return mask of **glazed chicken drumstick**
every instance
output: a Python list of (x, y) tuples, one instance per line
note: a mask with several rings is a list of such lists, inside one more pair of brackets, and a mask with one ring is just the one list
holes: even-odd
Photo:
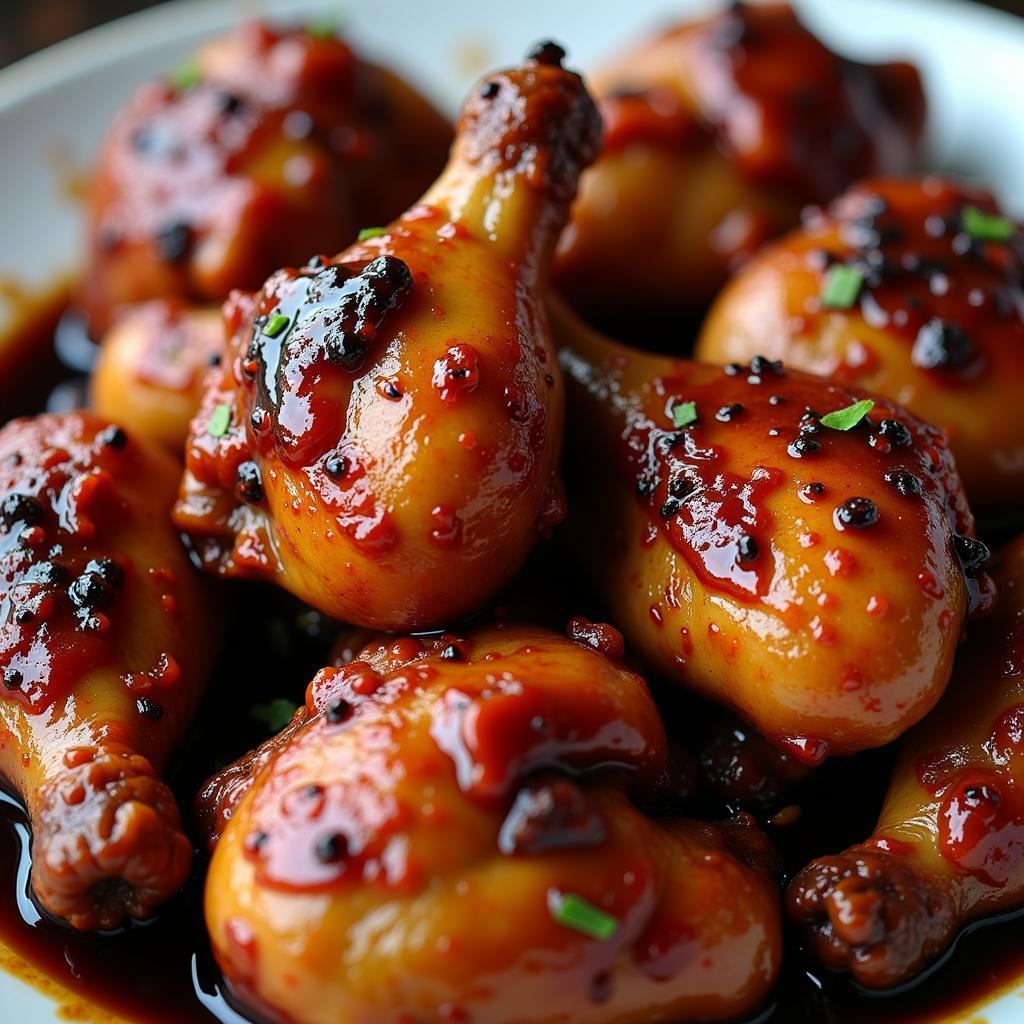
[(762, 252), (726, 286), (707, 317), (696, 350), (697, 358), (717, 363), (748, 360), (758, 353), (790, 366), (884, 394), (947, 433), (972, 508), (978, 516), (1016, 512), (1024, 498), (1024, 419), (1011, 413), (1024, 386), (1024, 229), (1002, 212), (988, 192), (930, 176), (922, 179), (881, 179), (862, 182), (823, 210), (808, 210), (803, 227)]
[(205, 581), (191, 568), (168, 516), (181, 470), (169, 454), (132, 439), (120, 428), (84, 412), (13, 421), (0, 431), (0, 563), (4, 579), (0, 611), (0, 772), (25, 802), (33, 826), (32, 885), (46, 911), (80, 929), (111, 929), (128, 917), (143, 918), (182, 885), (191, 865), (191, 843), (182, 832), (177, 804), (158, 774), (194, 711), (211, 660), (216, 617), (204, 591)]
[(702, 311), (728, 277), (767, 240), (797, 225), (805, 204), (826, 202), (861, 176), (904, 173), (914, 170), (925, 121), (925, 101), (918, 72), (909, 64), (864, 65), (835, 54), (804, 25), (787, 3), (733, 3), (703, 18), (674, 25), (641, 42), (595, 73), (593, 85), (607, 129), (603, 155), (583, 177), (580, 196), (559, 246), (556, 277), (567, 298), (584, 314), (627, 327), (656, 319), (680, 320)]
[(778, 971), (781, 941), (773, 882), (729, 850), (737, 827), (650, 818), (634, 802), (657, 799), (666, 763), (662, 725), (642, 679), (621, 666), (622, 637), (605, 625), (589, 631), (601, 650), (541, 630), (507, 625), (424, 640), (403, 637), (370, 645), (348, 665), (319, 672), (291, 728), (205, 788), (205, 818), (220, 828), (206, 888), (206, 919), (218, 962), (245, 1003), (298, 1024), (373, 1024), (404, 1019), (514, 1024), (528, 1017), (539, 1024), (731, 1019), (758, 1007)]
[(977, 918), (1024, 905), (1024, 603), (1024, 540), (1010, 543), (995, 574), (1000, 601), (993, 616), (978, 626), (958, 656), (957, 669), (946, 697), (931, 716), (907, 736), (873, 837), (839, 855), (818, 858), (796, 876), (787, 892), (790, 916), (809, 930), (816, 951), (827, 967), (849, 971), (863, 985), (880, 989), (905, 982), (945, 951), (965, 924)]
[(450, 164), (421, 202), (388, 227), (330, 260), (315, 257), (303, 270), (280, 270), (257, 296), (237, 295), (226, 306), (229, 350), (191, 427), (184, 483), (174, 516), (208, 569), (221, 574), (273, 580), (319, 609), (354, 625), (400, 630), (447, 623), (475, 610), (516, 572), (535, 540), (563, 516), (558, 464), (563, 424), (563, 387), (539, 293), (581, 169), (595, 155), (600, 135), (599, 117), (579, 77), (561, 66), (562, 50), (549, 42), (539, 46), (521, 67), (489, 76), (465, 104)]
[(120, 307), (155, 299), (174, 298), (195, 303), (223, 301), (232, 288), (257, 288), (274, 269), (347, 244), (363, 226), (391, 219), (422, 193), (443, 166), (451, 135), (448, 123), (423, 97), (393, 73), (365, 60), (334, 32), (312, 27), (277, 27), (253, 20), (210, 42), (168, 79), (143, 85), (115, 120), (103, 144), (89, 195), (87, 268), (78, 298), (95, 339), (106, 333)]
[(886, 744), (933, 707), (948, 681), (966, 613), (991, 602), (991, 582), (982, 570), (988, 549), (973, 537), (973, 521), (943, 435), (890, 402), (798, 372), (761, 357), (723, 368), (652, 356), (624, 348), (587, 329), (562, 306), (554, 306), (568, 379), (571, 417), (567, 464), (580, 467), (570, 484), (571, 536), (598, 589), (632, 646), (664, 674), (736, 709), (767, 737), (807, 762)]

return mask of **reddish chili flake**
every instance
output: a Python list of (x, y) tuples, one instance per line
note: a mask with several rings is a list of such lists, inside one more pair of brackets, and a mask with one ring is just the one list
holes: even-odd
[(887, 615), (889, 608), (889, 599), (882, 595), (872, 595), (867, 602), (866, 611), (872, 616), (881, 618)]
[(167, 687), (172, 686), (178, 682), (181, 676), (181, 669), (179, 664), (173, 656), (164, 652), (160, 654), (156, 668), (151, 673), (157, 686)]
[(34, 548), (39, 546), (46, 542), (46, 532), (41, 526), (33, 525), (22, 530), (19, 537), (20, 542), (29, 547)]
[(480, 371), (478, 354), (472, 346), (464, 343), (458, 343), (451, 346), (444, 355), (435, 361), (432, 379), (432, 384), (439, 392), (442, 400), (448, 405), (453, 405), (458, 399), (475, 391), (480, 383)]

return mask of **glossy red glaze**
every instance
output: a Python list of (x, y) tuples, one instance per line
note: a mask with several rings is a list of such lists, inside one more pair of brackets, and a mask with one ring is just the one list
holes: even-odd
[[(302, 270), (278, 270), (255, 297), (236, 292), (224, 308), (229, 350), (220, 372), (211, 375), (203, 406), (192, 425), (177, 523), (189, 534), (205, 566), (216, 573), (273, 579), (326, 613), (370, 628), (409, 629), (451, 622), (478, 609), (518, 568), (533, 542), (559, 521), (564, 511), (557, 471), (562, 429), (562, 391), (544, 310), (538, 301), (548, 257), (583, 166), (594, 156), (600, 134), (596, 111), (578, 76), (555, 64), (531, 59), (521, 68), (492, 76), (466, 104), (450, 165), (428, 196), (384, 232), (329, 261), (318, 257)], [(259, 479), (258, 495), (240, 499), (237, 483), (249, 474)]]
[[(668, 675), (734, 706), (766, 735), (805, 763), (890, 741), (933, 706), (948, 681), (963, 613), (987, 609), (993, 600), (991, 581), (976, 562), (986, 550), (971, 539), (974, 527), (944, 436), (886, 400), (876, 399), (871, 414), (847, 432), (826, 427), (820, 419), (864, 397), (861, 392), (786, 369), (764, 358), (722, 368), (630, 352), (587, 330), (560, 308), (557, 317), (572, 400), (570, 464), (580, 468), (569, 485), (578, 547), (627, 640)], [(872, 601), (900, 609), (898, 619), (869, 612)], [(877, 438), (899, 438), (899, 444), (877, 445)]]
[(559, 248), (558, 281), (576, 306), (650, 346), (644, 322), (699, 312), (727, 277), (767, 240), (796, 225), (803, 204), (826, 201), (864, 175), (907, 173), (914, 169), (924, 124), (925, 102), (917, 70), (907, 64), (864, 65), (835, 54), (802, 25), (789, 5), (734, 4), (704, 19), (672, 26), (623, 54), (595, 75), (595, 90), (607, 128), (603, 157), (584, 178), (580, 198)]
[[(883, 179), (865, 181), (832, 203), (827, 211), (809, 210), (802, 229), (765, 251), (727, 287), (709, 316), (698, 345), (697, 356), (715, 362), (749, 359), (755, 352), (786, 361), (788, 365), (881, 392), (906, 405), (912, 412), (946, 430), (975, 511), (992, 512), (1012, 507), (1024, 492), (1024, 428), (1008, 413), (1024, 375), (1024, 238), (1018, 223), (1005, 218), (988, 192), (935, 177), (909, 180)], [(824, 298), (831, 275), (853, 271), (860, 281), (848, 307), (831, 308)], [(986, 220), (995, 222), (999, 237), (984, 236)]]
[(278, 266), (302, 262), (317, 251), (332, 251), (351, 240), (360, 229), (387, 222), (424, 191), (443, 164), (451, 133), (443, 118), (395, 74), (364, 61), (336, 35), (253, 22), (210, 44), (173, 80), (145, 85), (116, 120), (104, 145), (90, 199), (89, 269), (81, 293), (95, 333), (104, 331), (116, 306), (171, 295), (208, 301), (223, 299), (232, 287), (256, 288)]
[(169, 454), (130, 437), (120, 428), (85, 412), (10, 421), (0, 434), (0, 772), (23, 798), (33, 821), (33, 889), (48, 912), (79, 929), (116, 928), (126, 917), (146, 917), (181, 886), (189, 870), (192, 846), (181, 830), (178, 808), (158, 773), (189, 722), (205, 682), (217, 620), (167, 518), (180, 470)]
[[(773, 894), (760, 869), (740, 864), (767, 841), (689, 822), (654, 823), (625, 800), (626, 789), (641, 799), (656, 799), (667, 763), (662, 725), (642, 679), (585, 644), (522, 627), (504, 625), (461, 636), (374, 643), (343, 668), (323, 670), (310, 686), (303, 722), (206, 787), (206, 817), (228, 822), (216, 845), (207, 890), (207, 919), (219, 961), (253, 1006), (269, 1006), (300, 1023), (385, 1020), (410, 1011), (444, 1019), (439, 1006), (481, 1023), (518, 1020), (524, 995), (545, 996), (538, 1020), (641, 1021), (659, 1007), (687, 1017), (722, 1018), (756, 1005), (777, 963)], [(562, 905), (582, 898), (615, 921), (611, 933), (599, 937), (560, 918)], [(349, 958), (384, 907), (391, 942), (363, 950), (357, 971)], [(379, 983), (401, 964), (402, 991)], [(304, 949), (287, 938), (301, 919)]]
[(604, 83), (601, 108), (607, 124), (607, 151), (638, 143), (681, 146), (708, 145), (708, 135), (745, 177), (792, 193), (800, 203), (828, 201), (852, 181), (865, 175), (904, 170), (912, 165), (924, 119), (924, 99), (916, 71), (909, 64), (867, 65), (839, 57), (802, 25), (789, 5), (739, 3), (704, 21), (672, 28), (659, 39), (658, 48), (674, 50), (690, 90), (643, 87), (654, 75), (640, 60), (632, 68), (624, 63), (616, 69), (617, 86)]
[(817, 953), (829, 967), (850, 971), (862, 984), (879, 989), (904, 983), (947, 950), (962, 926), (983, 916), (1015, 909), (1024, 904), (1024, 800), (1020, 788), (1024, 762), (1024, 543), (1019, 537), (998, 555), (994, 576), (1000, 598), (991, 617), (971, 625), (948, 692), (934, 712), (906, 736), (874, 835), (834, 857), (819, 857), (797, 874), (788, 892), (789, 914), (809, 929)]
[(961, 870), (976, 876), (989, 885), (1002, 886), (1024, 873), (1024, 799), (1017, 790), (1014, 780), (996, 774), (973, 771), (960, 776), (952, 782), (942, 797), (939, 815), (939, 842), (942, 853)]
[[(102, 421), (81, 415), (15, 421), (0, 432), (0, 562), (4, 587), (0, 599), (0, 658), (4, 673), (4, 699), (18, 702), (27, 712), (40, 713), (63, 701), (86, 672), (120, 660), (120, 648), (125, 644), (123, 604), (152, 589), (145, 565), (137, 565), (118, 545), (117, 538), (125, 508), (118, 481), (145, 468), (147, 456), (121, 432)], [(137, 667), (146, 672), (155, 666), (146, 663)]]

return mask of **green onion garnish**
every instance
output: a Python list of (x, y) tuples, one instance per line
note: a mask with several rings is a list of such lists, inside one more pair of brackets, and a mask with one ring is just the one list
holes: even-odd
[(289, 317), (279, 314), (270, 318), (268, 322), (263, 329), (263, 334), (271, 338), (276, 338), (287, 328), (290, 322)]
[(856, 402), (846, 407), (831, 412), (821, 417), (820, 423), (827, 428), (842, 431), (848, 431), (859, 423), (874, 407), (874, 400), (865, 399)]
[(276, 698), (266, 703), (253, 705), (249, 710), (249, 717), (265, 726), (271, 732), (278, 733), (288, 725), (297, 708), (296, 704), (288, 699)]
[(219, 404), (215, 408), (209, 420), (207, 430), (208, 434), (215, 437), (220, 437), (226, 434), (231, 421), (231, 407), (227, 404)]
[(835, 264), (829, 270), (826, 276), (822, 296), (824, 307), (832, 309), (849, 309), (857, 299), (859, 295), (864, 282), (864, 275), (856, 269), (842, 264)]
[(698, 419), (696, 406), (695, 402), (691, 401), (676, 403), (672, 408), (672, 417), (675, 428), (682, 428), (695, 422)]
[(966, 206), (962, 212), (962, 224), (965, 231), (973, 238), (980, 241), (1003, 242), (1008, 240), (1014, 235), (1014, 223), (1009, 219), (999, 215), (986, 213), (975, 206)]
[(170, 74), (170, 83), (177, 92), (183, 92), (200, 84), (202, 80), (202, 74), (198, 65), (193, 61), (189, 60), (182, 63)]
[(387, 233), (385, 228), (381, 227), (368, 227), (360, 230), (357, 237), (358, 242), (364, 241), (368, 239), (381, 236)]
[(562, 893), (555, 888), (548, 891), (548, 906), (551, 917), (557, 922), (597, 940), (608, 940), (616, 933), (619, 923), (616, 918), (595, 906), (576, 893)]

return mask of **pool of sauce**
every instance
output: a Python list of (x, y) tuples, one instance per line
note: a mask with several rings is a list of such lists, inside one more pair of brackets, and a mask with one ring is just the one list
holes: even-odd
[[(198, 854), (191, 882), (151, 920), (106, 935), (81, 934), (49, 920), (34, 903), (29, 887), (30, 835), (26, 814), (16, 799), (0, 790), (0, 943), (66, 989), (135, 1024), (265, 1023), (235, 1007), (206, 942), (202, 911), (203, 856)], [(258, 584), (224, 585), (234, 596), (225, 647), (232, 654), (223, 671), (246, 681), (244, 696), (226, 686), (211, 692), (186, 745), (169, 774), (186, 814), (203, 779), (265, 738), (267, 729), (248, 712), (253, 705), (282, 696), (301, 703), (307, 680), (326, 660), (338, 628), (282, 592)], [(924, 1024), (985, 1013), (974, 1008), (1024, 979), (1024, 914), (1020, 912), (975, 925), (964, 932), (950, 953), (905, 989), (883, 995), (867, 993), (844, 978), (826, 973), (801, 949), (799, 935), (791, 934), (781, 980), (772, 1002), (746, 1024), (786, 1024), (809, 1021), (831, 1024)], [(801, 812), (793, 824), (766, 826), (791, 872), (819, 853), (841, 849), (871, 833), (892, 763), (888, 750), (830, 761), (791, 795)], [(75, 322), (64, 319), (61, 350), (74, 369), (61, 365), (52, 342), (66, 305), (66, 288), (45, 302), (24, 306), (15, 334), (0, 343), (0, 420), (47, 407), (66, 407), (84, 394), (81, 361), (73, 355)], [(512, 617), (522, 610), (561, 629), (569, 615), (603, 618), (593, 596), (576, 582), (582, 576), (556, 552), (548, 549), (536, 555), (497, 610)], [(668, 723), (697, 720), (690, 696), (655, 687)], [(693, 814), (713, 819), (727, 816), (733, 809), (706, 798)], [(256, 615), (268, 624), (265, 630), (251, 629)], [(676, 703), (690, 704), (686, 713), (674, 713)], [(679, 734), (676, 740), (688, 746), (694, 738)], [(545, 594), (545, 607), (537, 609), (538, 593)]]

